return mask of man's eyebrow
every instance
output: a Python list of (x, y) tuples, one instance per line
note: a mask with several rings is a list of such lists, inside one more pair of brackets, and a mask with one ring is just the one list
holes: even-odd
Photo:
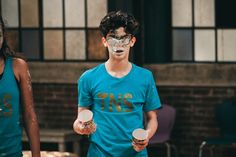
[(108, 37), (112, 37), (115, 38), (120, 39), (129, 35), (126, 34), (121, 36), (118, 36), (114, 34), (110, 34), (109, 36), (108, 34)]
[(114, 34), (109, 34), (108, 37), (116, 37), (116, 35)]

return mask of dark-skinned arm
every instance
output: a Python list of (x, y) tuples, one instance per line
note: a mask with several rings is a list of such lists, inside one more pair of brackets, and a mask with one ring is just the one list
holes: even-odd
[(14, 68), (14, 72), (20, 86), (21, 98), (22, 111), (24, 123), (25, 130), (28, 137), (32, 154), (32, 157), (40, 157), (40, 145), (39, 132), (38, 121), (35, 112), (34, 108), (33, 95), (32, 89), (31, 80), (29, 69), (27, 64), (24, 60), (20, 59), (15, 59), (13, 64)]

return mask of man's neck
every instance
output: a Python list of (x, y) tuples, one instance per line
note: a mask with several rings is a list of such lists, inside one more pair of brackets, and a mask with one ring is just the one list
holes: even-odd
[(105, 64), (106, 64), (106, 66), (109, 70), (116, 71), (126, 71), (131, 65), (131, 63), (129, 61), (123, 60), (118, 61), (120, 60), (113, 60), (109, 59)]
[(122, 77), (126, 75), (130, 72), (132, 68), (132, 64), (128, 61), (123, 61), (125, 60), (119, 61), (115, 61), (107, 60), (109, 61), (105, 62), (105, 66), (108, 73), (113, 76), (116, 77)]

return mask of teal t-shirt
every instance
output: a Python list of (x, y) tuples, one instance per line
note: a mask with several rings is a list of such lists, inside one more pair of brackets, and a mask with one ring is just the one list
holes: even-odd
[(0, 80), (0, 157), (21, 157), (22, 155), (22, 146), (21, 142), (22, 132), (22, 126), (20, 120), (20, 92), (14, 74), (12, 66), (12, 62), (13, 62), (12, 58), (7, 58), (2, 77)]
[(78, 81), (78, 103), (79, 107), (90, 107), (90, 108), (94, 114), (94, 120), (97, 125), (96, 132), (91, 135), (90, 138), (91, 143), (89, 148), (88, 157), (95, 157), (93, 156), (102, 157), (144, 157), (148, 155), (146, 149), (138, 153), (132, 148), (132, 131), (138, 128), (144, 128), (143, 111), (146, 112), (157, 109), (161, 106), (155, 83), (152, 74), (149, 70), (139, 67), (133, 64), (130, 72), (125, 76), (121, 78), (117, 78), (112, 76), (106, 71), (105, 64), (101, 64), (96, 67), (85, 72)]

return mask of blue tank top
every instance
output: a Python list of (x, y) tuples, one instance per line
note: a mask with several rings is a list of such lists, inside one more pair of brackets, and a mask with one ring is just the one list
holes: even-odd
[(22, 156), (22, 143), (21, 145), (22, 129), (20, 119), (20, 93), (18, 85), (14, 75), (13, 68), (12, 64), (13, 60), (12, 58), (7, 58), (6, 60), (4, 69), (2, 77), (0, 80), (0, 157), (17, 157)]

